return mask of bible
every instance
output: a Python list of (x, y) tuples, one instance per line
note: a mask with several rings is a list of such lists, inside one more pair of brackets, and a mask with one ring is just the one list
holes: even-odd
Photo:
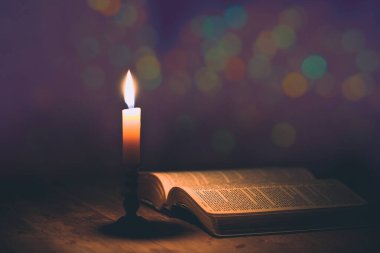
[(142, 201), (161, 211), (172, 211), (180, 209), (184, 209), (198, 219), (209, 233), (215, 236), (229, 236), (262, 233), (270, 233), (280, 231), (294, 231), (325, 228), (326, 227), (339, 227), (345, 225), (347, 220), (352, 220), (353, 215), (357, 215), (365, 209), (366, 201), (339, 181), (331, 179), (316, 179), (310, 171), (302, 168), (271, 168), (269, 169), (244, 169), (201, 171), (171, 172), (141, 172), (139, 181), (139, 195)]

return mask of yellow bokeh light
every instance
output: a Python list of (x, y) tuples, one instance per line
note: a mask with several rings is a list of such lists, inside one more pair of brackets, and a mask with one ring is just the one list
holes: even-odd
[(217, 73), (214, 71), (208, 68), (202, 68), (196, 73), (195, 77), (195, 81), (198, 88), (201, 92), (207, 95), (212, 95), (216, 93), (219, 89), (221, 84), (220, 83), (220, 79)]
[(87, 0), (89, 6), (93, 9), (99, 11), (106, 9), (109, 5), (111, 1), (112, 0)]
[(296, 130), (290, 123), (286, 122), (282, 122), (275, 125), (272, 130), (272, 140), (275, 145), (282, 148), (287, 148), (291, 146), (295, 143), (296, 137)]
[(157, 59), (154, 55), (147, 54), (138, 59), (138, 60), (136, 64), (136, 69), (139, 77), (146, 80), (153, 80), (159, 77), (161, 72), (160, 71), (160, 64)]
[(280, 14), (278, 20), (280, 24), (289, 25), (289, 26), (294, 28), (295, 29), (299, 29), (305, 22), (306, 17), (305, 17), (303, 9), (299, 8), (292, 8), (284, 10)]
[(351, 101), (358, 101), (362, 99), (367, 96), (370, 92), (373, 84), (369, 77), (366, 77), (362, 75), (358, 74), (356, 74), (345, 79), (342, 85), (342, 90), (343, 96), (347, 99)]
[(292, 72), (287, 74), (283, 80), (282, 87), (284, 94), (292, 98), (295, 98), (303, 96), (307, 91), (308, 89), (308, 82), (306, 78), (301, 74), (297, 72)]
[(88, 5), (93, 9), (103, 14), (103, 15), (110, 16), (116, 15), (119, 11), (121, 6), (121, 1), (119, 0), (87, 0)]
[(257, 53), (265, 55), (269, 57), (273, 57), (275, 54), (277, 50), (277, 45), (272, 36), (272, 32), (270, 31), (264, 31), (260, 33), (255, 43), (254, 44), (254, 52)]
[(225, 51), (223, 47), (219, 46), (217, 47), (213, 47), (206, 51), (204, 57), (205, 57), (205, 61), (208, 67), (216, 71), (220, 71), (221, 70), (225, 67), (228, 56), (227, 52)]

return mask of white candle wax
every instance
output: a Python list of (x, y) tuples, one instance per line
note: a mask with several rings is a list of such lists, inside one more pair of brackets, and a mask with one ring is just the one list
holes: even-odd
[(140, 162), (140, 140), (141, 118), (141, 108), (131, 108), (129, 109), (124, 109), (122, 112), (123, 139), (123, 160), (124, 164), (131, 165), (138, 165)]

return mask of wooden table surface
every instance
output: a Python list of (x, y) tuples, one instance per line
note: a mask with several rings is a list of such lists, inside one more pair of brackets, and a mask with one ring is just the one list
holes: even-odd
[(196, 226), (180, 220), (163, 215), (145, 206), (140, 207), (139, 213), (150, 221), (160, 222), (163, 226), (146, 238), (132, 238), (128, 236), (116, 236), (105, 232), (104, 228), (123, 215), (121, 190), (122, 184), (108, 180), (85, 182), (70, 180), (63, 183), (35, 182), (17, 182), (11, 181), (1, 182), (0, 229), (0, 252), (35, 252), (39, 253), (50, 252), (73, 252), (77, 253), (86, 252), (149, 252), (153, 253), (164, 252), (251, 252), (353, 252), (379, 252), (380, 246), (380, 230), (378, 226), (357, 229), (269, 235), (252, 236), (229, 238), (214, 238)]

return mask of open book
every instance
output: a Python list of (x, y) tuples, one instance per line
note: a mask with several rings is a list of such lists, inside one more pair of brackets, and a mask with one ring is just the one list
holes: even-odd
[(245, 169), (206, 171), (169, 172), (144, 172), (140, 174), (139, 193), (142, 200), (159, 210), (172, 210), (178, 207), (184, 208), (193, 214), (211, 234), (218, 236), (238, 235), (279, 231), (289, 231), (319, 228), (328, 221), (337, 224), (344, 223), (343, 219), (347, 218), (365, 207), (366, 201), (338, 181), (329, 179), (316, 179), (308, 170), (295, 168), (291, 169), (274, 168), (270, 169)]

